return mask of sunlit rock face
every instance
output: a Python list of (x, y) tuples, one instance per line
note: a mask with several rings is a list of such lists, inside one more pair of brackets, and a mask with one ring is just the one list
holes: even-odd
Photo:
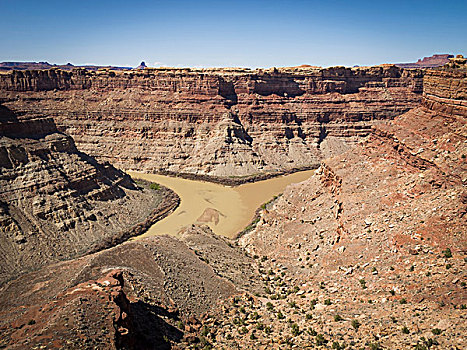
[(34, 115), (21, 116), (0, 104), (0, 251), (1, 255), (0, 274), (0, 283), (11, 276), (40, 267), (45, 264), (78, 256), (117, 243), (137, 229), (137, 224), (146, 222), (153, 210), (164, 203), (162, 193), (138, 188), (127, 175), (109, 164), (98, 163), (95, 159), (77, 150), (72, 138), (58, 131), (52, 119)]
[(419, 70), (406, 70), (388, 65), (362, 68), (326, 68), (300, 67), (262, 70), (236, 69), (148, 69), (129, 71), (91, 71), (76, 69), (70, 71), (58, 70), (14, 71), (0, 74), (0, 95), (10, 109), (23, 113), (44, 113), (54, 119), (60, 130), (73, 137), (79, 150), (85, 152), (101, 161), (108, 161), (121, 169), (154, 172), (164, 171), (225, 177), (230, 176), (247, 176), (255, 174), (316, 167), (323, 158), (346, 150), (361, 137), (368, 135), (375, 120), (390, 119), (413, 108), (421, 99), (423, 73)]

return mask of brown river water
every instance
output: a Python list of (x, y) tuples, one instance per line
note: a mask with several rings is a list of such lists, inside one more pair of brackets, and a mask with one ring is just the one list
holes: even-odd
[(233, 187), (212, 183), (167, 176), (134, 172), (128, 172), (135, 179), (141, 179), (158, 183), (171, 189), (178, 194), (181, 199), (180, 205), (172, 214), (155, 224), (144, 234), (137, 238), (163, 234), (176, 235), (183, 228), (196, 223), (203, 223), (208, 225), (216, 234), (233, 237), (247, 226), (252, 221), (257, 208), (277, 195), (283, 192), (287, 185), (304, 181), (313, 174), (315, 170), (308, 170), (252, 183), (247, 183), (239, 186)]

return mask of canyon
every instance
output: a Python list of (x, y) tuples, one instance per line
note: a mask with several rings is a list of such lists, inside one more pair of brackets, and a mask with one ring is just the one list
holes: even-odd
[[(294, 67), (263, 70), (231, 69), (146, 69), (128, 71), (61, 69), (0, 72), (1, 131), (0, 176), (2, 272), (0, 286), (0, 346), (5, 348), (164, 349), (200, 348), (257, 349), (301, 348), (366, 349), (460, 349), (467, 347), (466, 246), (467, 67), (465, 58), (457, 57), (437, 69), (405, 69), (391, 65), (351, 68)], [(149, 182), (135, 182), (121, 170), (166, 174), (233, 185), (312, 168), (308, 179), (291, 185), (258, 209), (250, 227), (234, 240), (220, 236), (201, 222), (182, 229), (176, 237), (164, 235), (126, 241), (176, 209), (179, 199), (173, 191)], [(213, 216), (208, 212), (202, 221), (209, 222)]]
[(321, 159), (345, 151), (362, 136), (367, 136), (375, 120), (392, 118), (407, 111), (421, 101), (422, 73), (418, 70), (405, 70), (389, 65), (363, 68), (325, 68), (301, 67), (264, 70), (228, 69), (148, 69), (132, 71), (88, 71), (84, 69), (64, 70), (12, 71), (0, 74), (0, 98), (4, 100), (4, 105), (18, 113), (42, 113), (54, 118), (59, 130), (73, 137), (79, 150), (88, 154), (100, 161), (106, 161), (123, 170), (206, 176), (211, 180), (238, 177), (237, 183), (270, 175), (318, 167)]

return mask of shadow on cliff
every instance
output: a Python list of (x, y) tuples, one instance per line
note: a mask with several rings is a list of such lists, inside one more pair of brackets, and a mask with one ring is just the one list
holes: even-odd
[(0, 123), (7, 122), (17, 122), (18, 120), (18, 119), (15, 113), (8, 108), (0, 104)]
[(172, 313), (161, 307), (151, 305), (142, 301), (138, 301), (130, 304), (131, 317), (131, 321), (133, 325), (133, 339), (129, 339), (130, 344), (121, 344), (137, 349), (172, 349), (171, 342), (179, 343), (183, 337), (183, 332), (166, 322), (162, 317), (178, 321), (178, 312)]

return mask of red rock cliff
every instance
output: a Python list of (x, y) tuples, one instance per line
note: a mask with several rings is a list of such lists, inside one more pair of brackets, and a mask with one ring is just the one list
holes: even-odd
[(44, 113), (54, 118), (59, 128), (72, 136), (80, 149), (101, 160), (106, 160), (123, 169), (139, 170), (151, 172), (166, 171), (221, 176), (244, 175), (315, 167), (323, 157), (344, 151), (361, 136), (367, 135), (374, 120), (392, 118), (414, 107), (419, 103), (422, 86), (422, 72), (418, 70), (404, 70), (391, 65), (362, 68), (286, 68), (265, 70), (229, 69), (149, 69), (134, 71), (102, 71), (92, 72), (81, 69), (72, 70), (16, 71), (0, 74), (0, 95), (10, 109), (23, 113)]

